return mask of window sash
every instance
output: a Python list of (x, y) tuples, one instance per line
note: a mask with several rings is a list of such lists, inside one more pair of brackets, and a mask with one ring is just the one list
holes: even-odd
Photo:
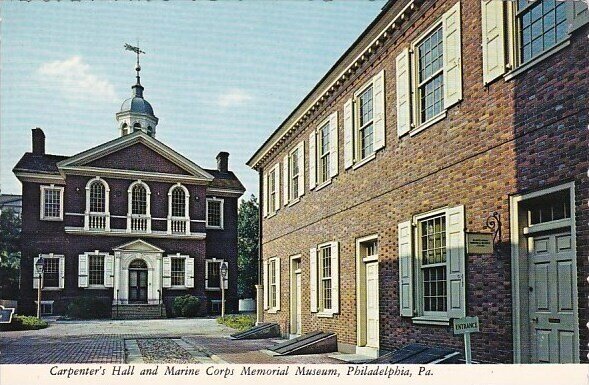
[(418, 228), (419, 272), (418, 276), (420, 287), (421, 309), (424, 316), (433, 315), (444, 315), (448, 312), (447, 305), (448, 298), (447, 285), (448, 277), (447, 275), (448, 269), (446, 229), (446, 213), (436, 215), (425, 218), (418, 221)]
[(89, 285), (104, 285), (104, 277), (105, 261), (103, 255), (88, 255), (88, 281)]
[(90, 201), (89, 208), (91, 213), (104, 213), (106, 210), (105, 200), (106, 196), (105, 186), (100, 182), (97, 181), (91, 184), (89, 197)]
[(44, 268), (43, 269), (43, 287), (59, 287), (60, 280), (59, 273), (59, 262), (60, 258), (48, 257), (43, 257)]
[(61, 218), (61, 190), (56, 188), (45, 188), (43, 194), (43, 213), (45, 218)]
[(332, 309), (332, 280), (331, 257), (331, 246), (321, 248), (319, 251), (320, 261), (318, 268), (319, 272), (320, 289), (319, 292), (319, 307), (322, 311), (326, 311)]
[(298, 166), (299, 158), (298, 149), (296, 149), (289, 155), (289, 171), (290, 175), (289, 177), (290, 181), (289, 192), (289, 200), (297, 199), (298, 195), (298, 180), (300, 171)]
[(220, 288), (221, 278), (220, 273), (220, 269), (221, 261), (210, 261), (207, 264), (207, 268), (208, 270), (207, 274), (208, 284), (208, 288)]
[(222, 227), (222, 209), (221, 200), (209, 199), (207, 201), (207, 226), (212, 227)]
[(186, 196), (184, 191), (181, 187), (177, 187), (172, 191), (171, 200), (171, 217), (186, 217)]
[(444, 78), (443, 74), (444, 68), (444, 58), (443, 53), (444, 45), (443, 28), (441, 24), (436, 27), (416, 44), (416, 58), (417, 66), (416, 70), (417, 80), (417, 93), (418, 119), (420, 124), (424, 123), (442, 113), (444, 109)]
[(139, 215), (147, 215), (147, 192), (145, 187), (141, 185), (137, 185), (133, 187), (132, 194), (132, 214)]
[(185, 258), (179, 258), (171, 257), (171, 286), (185, 286)]
[(317, 133), (319, 145), (318, 158), (319, 184), (326, 182), (330, 176), (330, 127), (329, 122), (320, 128)]
[(272, 172), (268, 175), (268, 184), (269, 194), (268, 194), (270, 198), (269, 201), (269, 213), (273, 213), (276, 211), (275, 198), (277, 192), (276, 189), (276, 181), (275, 174), (276, 173)]
[(277, 304), (277, 289), (276, 264), (276, 260), (271, 260), (269, 268), (269, 284), (270, 288), (269, 293), (269, 302), (270, 308), (276, 308)]

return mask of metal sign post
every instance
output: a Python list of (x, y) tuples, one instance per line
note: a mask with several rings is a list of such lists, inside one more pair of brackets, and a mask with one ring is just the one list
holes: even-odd
[(479, 332), (479, 320), (477, 316), (473, 317), (466, 317), (454, 320), (453, 325), (454, 334), (464, 334), (465, 356), (466, 364), (471, 364), (472, 362), (471, 344), (470, 337), (470, 333)]

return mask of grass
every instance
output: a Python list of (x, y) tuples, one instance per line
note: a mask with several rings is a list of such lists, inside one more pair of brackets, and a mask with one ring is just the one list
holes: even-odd
[(42, 329), (48, 327), (48, 323), (33, 316), (13, 315), (11, 324), (0, 324), (0, 331), (8, 331), (31, 330), (35, 330)]
[(250, 328), (254, 326), (256, 319), (254, 314), (239, 314), (235, 315), (227, 315), (224, 317), (218, 317), (216, 322), (238, 330), (243, 331)]

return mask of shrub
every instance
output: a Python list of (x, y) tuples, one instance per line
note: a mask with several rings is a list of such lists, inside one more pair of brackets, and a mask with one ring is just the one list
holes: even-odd
[(0, 330), (7, 331), (30, 330), (35, 330), (42, 329), (48, 327), (48, 323), (33, 316), (13, 315), (11, 324), (0, 324)]
[(249, 314), (243, 314), (239, 315), (227, 315), (224, 317), (218, 317), (216, 322), (238, 330), (241, 331), (247, 330), (255, 325), (255, 315)]
[(185, 295), (183, 296), (179, 296), (174, 298), (172, 306), (173, 311), (175, 316), (190, 317), (195, 317), (199, 314), (200, 310), (200, 298), (190, 295)]
[(67, 306), (67, 315), (72, 318), (83, 319), (106, 318), (110, 318), (112, 309), (109, 301), (100, 298), (86, 297), (77, 297)]

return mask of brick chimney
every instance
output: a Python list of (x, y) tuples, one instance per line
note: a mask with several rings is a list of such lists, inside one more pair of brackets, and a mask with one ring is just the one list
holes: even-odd
[(41, 128), (36, 127), (38, 128), (32, 129), (32, 150), (33, 154), (45, 155), (45, 135)]
[(228, 171), (228, 161), (229, 153), (227, 152), (220, 152), (217, 156), (216, 158), (217, 162), (217, 170), (223, 173), (227, 173)]

